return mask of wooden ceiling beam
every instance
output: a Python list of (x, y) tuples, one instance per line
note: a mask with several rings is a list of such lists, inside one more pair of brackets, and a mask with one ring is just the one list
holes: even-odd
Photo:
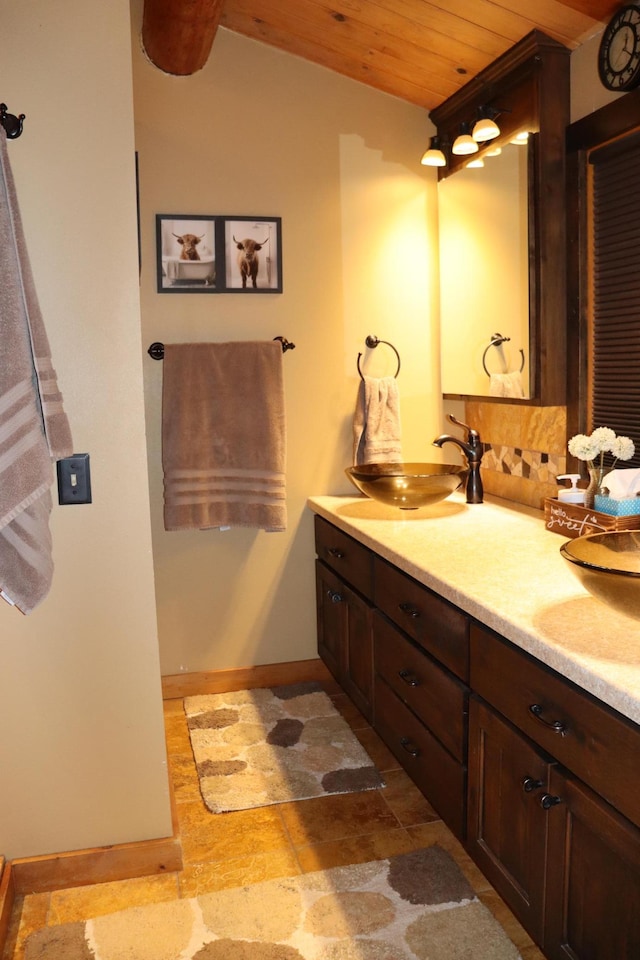
[(154, 65), (166, 73), (183, 76), (191, 75), (201, 69), (207, 62), (221, 17), (224, 0), (144, 0), (142, 32), (142, 43), (146, 54)]

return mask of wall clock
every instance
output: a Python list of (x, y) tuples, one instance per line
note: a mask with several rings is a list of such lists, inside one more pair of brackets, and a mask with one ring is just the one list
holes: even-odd
[(640, 85), (640, 8), (632, 3), (619, 8), (606, 27), (602, 36), (598, 56), (598, 69), (601, 82), (607, 89), (615, 91), (625, 91)]

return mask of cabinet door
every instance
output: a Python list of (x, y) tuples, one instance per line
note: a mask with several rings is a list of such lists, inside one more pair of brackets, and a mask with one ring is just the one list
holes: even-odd
[(561, 802), (549, 811), (549, 853), (546, 910), (545, 954), (552, 960), (635, 960), (640, 956), (640, 831), (579, 781), (560, 770), (552, 772), (550, 790)]
[(473, 696), (470, 700), (469, 729), (468, 807), (468, 846), (471, 854), (487, 877), (534, 939), (541, 944), (543, 935), (546, 834), (548, 814), (541, 804), (541, 798), (548, 792), (550, 761), (514, 728), (477, 698)]
[(373, 713), (372, 703), (373, 689), (373, 661), (372, 610), (370, 605), (321, 562), (316, 561), (317, 620), (318, 626), (318, 651), (321, 658), (361, 711), (367, 720), (371, 721)]

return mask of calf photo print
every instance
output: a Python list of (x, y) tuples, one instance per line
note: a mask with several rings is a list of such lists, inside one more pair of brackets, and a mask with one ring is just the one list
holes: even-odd
[(208, 216), (157, 215), (156, 219), (157, 269), (158, 292), (215, 292), (216, 288), (216, 218)]
[(227, 292), (282, 292), (281, 247), (281, 222), (280, 218), (260, 219), (248, 217), (225, 218), (226, 288)]
[(281, 218), (269, 217), (174, 214), (157, 214), (156, 219), (157, 289), (158, 293), (282, 293), (282, 257)]

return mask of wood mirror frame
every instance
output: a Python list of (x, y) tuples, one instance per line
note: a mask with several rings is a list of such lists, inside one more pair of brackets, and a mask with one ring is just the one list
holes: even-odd
[[(538, 31), (533, 31), (430, 114), (442, 143), (452, 144), (463, 121), (473, 121), (479, 106), (489, 106), (501, 111), (498, 120), (503, 140), (525, 127), (537, 133), (535, 149), (530, 151), (529, 170), (529, 330), (530, 386), (528, 400), (518, 400), (462, 394), (445, 394), (446, 398), (548, 406), (563, 405), (566, 401), (566, 360), (567, 338), (566, 307), (566, 208), (565, 185), (565, 135), (570, 115), (569, 83), (570, 71), (570, 50)], [(470, 159), (449, 154), (447, 167), (439, 168), (439, 179), (451, 176)], [(500, 320), (497, 316), (495, 328), (500, 330)], [(491, 148), (488, 142), (479, 152)]]

